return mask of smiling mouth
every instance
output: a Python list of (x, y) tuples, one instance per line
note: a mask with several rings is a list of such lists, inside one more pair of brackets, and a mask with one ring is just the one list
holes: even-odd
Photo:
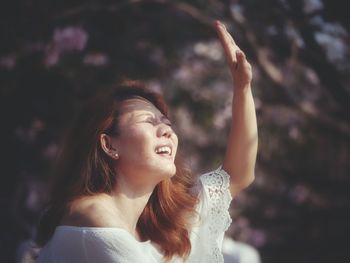
[(161, 147), (157, 147), (155, 150), (156, 154), (168, 157), (171, 157), (172, 153), (172, 148), (169, 146), (159, 146)]

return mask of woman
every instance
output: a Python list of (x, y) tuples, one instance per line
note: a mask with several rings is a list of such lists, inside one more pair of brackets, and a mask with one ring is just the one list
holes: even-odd
[(231, 221), (228, 211), (231, 199), (253, 181), (257, 149), (257, 131), (254, 104), (250, 86), (252, 75), (251, 68), (245, 57), (223, 25), (217, 21), (215, 25), (233, 77), (234, 90), (232, 127), (229, 136), (227, 149), (222, 167), (195, 178), (182, 166), (180, 158), (176, 155), (178, 143), (178, 138), (171, 126), (166, 105), (160, 96), (147, 90), (142, 83), (134, 81), (125, 82), (109, 94), (104, 94), (89, 102), (78, 117), (61, 153), (50, 205), (38, 228), (38, 243), (43, 246), (37, 262), (126, 262), (223, 262), (221, 247), (223, 236)]

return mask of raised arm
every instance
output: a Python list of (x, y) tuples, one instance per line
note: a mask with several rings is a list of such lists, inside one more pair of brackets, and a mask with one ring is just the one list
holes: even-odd
[(224, 25), (216, 20), (215, 27), (217, 32), (227, 60), (233, 80), (232, 118), (231, 126), (223, 165), (223, 169), (231, 176), (231, 184), (230, 189), (232, 196), (237, 195), (240, 191), (248, 186), (254, 179), (254, 173), (258, 144), (258, 140), (257, 125), (254, 102), (251, 87), (252, 73), (251, 66), (247, 60), (245, 55), (236, 44), (232, 37), (227, 31)]

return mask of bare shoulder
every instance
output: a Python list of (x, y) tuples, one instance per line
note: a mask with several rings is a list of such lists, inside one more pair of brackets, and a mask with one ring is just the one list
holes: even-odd
[(114, 211), (112, 203), (108, 196), (98, 195), (95, 196), (80, 198), (72, 202), (67, 212), (64, 216), (61, 222), (62, 225), (67, 225), (83, 227), (117, 227), (119, 226), (117, 217)]

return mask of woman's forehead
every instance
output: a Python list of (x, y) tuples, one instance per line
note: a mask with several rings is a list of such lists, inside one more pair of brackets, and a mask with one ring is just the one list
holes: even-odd
[(155, 115), (163, 115), (159, 110), (159, 109), (154, 106), (151, 102), (141, 97), (134, 97), (136, 98), (131, 98), (126, 100), (122, 102), (120, 109), (121, 114), (130, 113), (145, 112), (149, 112), (154, 114)]

